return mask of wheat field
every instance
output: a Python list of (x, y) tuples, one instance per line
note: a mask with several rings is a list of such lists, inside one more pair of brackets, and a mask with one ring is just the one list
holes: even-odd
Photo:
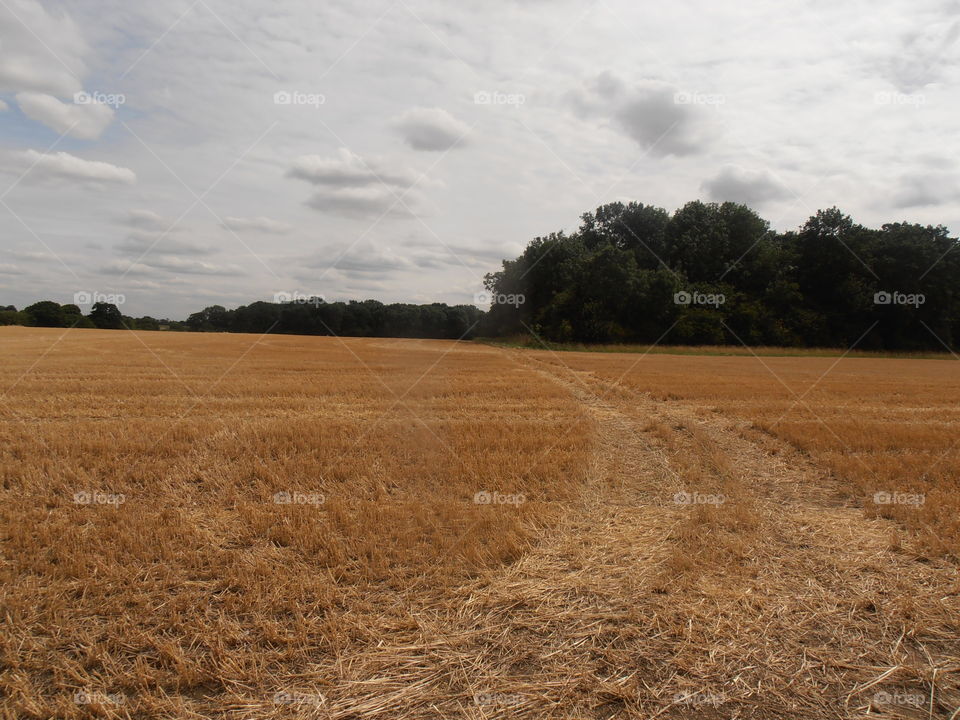
[(0, 327), (0, 471), (2, 475), (2, 717), (7, 718), (615, 718), (960, 718), (960, 488), (957, 437), (960, 366), (955, 360), (717, 357), (536, 351), (440, 341), (76, 330)]

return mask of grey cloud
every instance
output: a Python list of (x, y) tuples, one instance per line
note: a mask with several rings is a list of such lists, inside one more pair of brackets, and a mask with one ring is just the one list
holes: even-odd
[(407, 270), (413, 268), (413, 264), (407, 259), (388, 249), (378, 249), (367, 246), (349, 248), (341, 255), (335, 251), (325, 257), (309, 259), (305, 262), (305, 266), (324, 270), (331, 268), (347, 276), (355, 276), (383, 275), (400, 270)]
[(411, 217), (413, 213), (409, 209), (411, 198), (403, 196), (402, 190), (392, 191), (388, 188), (356, 188), (328, 189), (315, 193), (306, 203), (314, 209), (352, 218), (367, 218), (372, 216), (389, 215), (396, 217)]
[(790, 191), (769, 172), (764, 170), (754, 171), (729, 165), (722, 168), (716, 176), (703, 182), (702, 189), (706, 191), (710, 199), (717, 201), (731, 201), (746, 204), (752, 207), (758, 207), (769, 201), (790, 197)]
[(410, 217), (417, 200), (407, 189), (417, 181), (411, 172), (384, 167), (383, 161), (365, 160), (345, 149), (341, 149), (337, 157), (327, 158), (315, 155), (299, 157), (287, 174), (292, 177), (305, 180), (319, 188), (308, 200), (306, 204), (314, 209), (346, 217), (359, 218), (378, 217), (385, 214), (397, 217)]
[(939, 24), (906, 33), (901, 37), (899, 46), (895, 48), (887, 66), (887, 74), (900, 92), (913, 93), (927, 85), (938, 81), (942, 77), (944, 66), (955, 63), (957, 58), (950, 58), (950, 52), (960, 36), (960, 19), (947, 24)]
[(644, 83), (637, 87), (631, 88), (613, 73), (603, 72), (567, 94), (568, 103), (578, 116), (585, 119), (593, 117), (609, 118), (615, 127), (632, 139), (652, 156), (657, 157), (693, 155), (707, 150), (714, 130), (711, 126), (710, 111), (714, 109), (692, 102), (693, 94), (680, 92), (662, 83)]
[(466, 137), (471, 128), (441, 108), (416, 108), (406, 112), (394, 120), (393, 124), (407, 143), (415, 150), (428, 151), (444, 151), (457, 147), (463, 147), (466, 143)]
[(155, 256), (151, 255), (140, 261), (143, 265), (171, 272), (205, 275), (237, 275), (242, 274), (241, 270), (234, 266), (220, 266), (196, 260), (184, 258), (173, 255), (161, 255)]
[(224, 218), (224, 226), (229, 229), (236, 231), (242, 231), (251, 230), (264, 233), (281, 235), (289, 232), (293, 229), (290, 224), (279, 221), (263, 216), (250, 218), (232, 217), (228, 216)]
[(172, 235), (140, 230), (134, 230), (121, 242), (113, 247), (121, 254), (139, 257), (145, 253), (170, 253), (184, 255), (211, 255), (211, 249), (200, 244), (172, 237)]
[(184, 258), (173, 255), (152, 255), (135, 262), (119, 260), (111, 262), (101, 268), (101, 272), (108, 275), (143, 276), (159, 277), (171, 273), (179, 273), (191, 275), (232, 276), (242, 274), (242, 270), (234, 266), (219, 266), (197, 260)]
[(288, 172), (288, 176), (306, 181), (319, 186), (348, 187), (363, 187), (382, 184), (399, 187), (406, 187), (416, 183), (416, 178), (413, 174), (403, 170), (394, 170), (384, 167), (382, 162), (374, 159), (364, 159), (345, 148), (341, 148), (336, 157), (330, 158), (317, 155), (307, 155), (297, 158)]
[(894, 193), (891, 201), (893, 206), (899, 209), (908, 208), (934, 206), (957, 200), (960, 195), (960, 186), (955, 176), (947, 173), (938, 172), (932, 173), (926, 172), (922, 174), (915, 174), (902, 177), (898, 188)]
[(164, 217), (155, 212), (144, 209), (131, 209), (122, 222), (129, 226), (146, 230), (154, 230), (163, 231), (168, 229), (174, 223), (169, 219)]
[(675, 100), (675, 92), (667, 88), (640, 91), (618, 107), (614, 113), (615, 120), (627, 134), (652, 155), (657, 156), (675, 155), (679, 156), (695, 154), (707, 149), (697, 106), (678, 104)]

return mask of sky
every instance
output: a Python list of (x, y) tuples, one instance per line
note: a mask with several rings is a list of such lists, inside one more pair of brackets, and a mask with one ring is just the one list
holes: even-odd
[(957, 171), (958, 61), (960, 54), (960, 2), (829, 2), (818, 0), (645, 3), (631, 1), (461, 0), (457, 3), (416, 0), (173, 0), (166, 2), (0, 0), (0, 305), (123, 296), (122, 313), (179, 319), (210, 304), (228, 307), (299, 294), (334, 300), (375, 298), (387, 302), (474, 303), (485, 276), (539, 235), (576, 228), (581, 214), (607, 202), (633, 200), (674, 210), (690, 200), (747, 202), (778, 230), (795, 229), (819, 208), (837, 206), (867, 226), (905, 220), (960, 230), (960, 176)]

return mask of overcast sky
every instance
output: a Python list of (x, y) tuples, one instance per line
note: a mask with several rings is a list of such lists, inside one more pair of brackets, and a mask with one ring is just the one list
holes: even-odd
[(173, 0), (162, 2), (0, 0), (0, 303), (22, 306), (43, 298), (72, 303), (75, 292), (123, 293), (125, 314), (180, 317), (214, 303), (232, 307), (282, 292), (389, 301), (472, 303), (484, 277), (536, 236), (577, 226), (579, 214), (613, 200), (635, 200), (673, 210), (691, 199), (744, 201), (780, 229), (795, 228), (818, 208), (837, 205), (867, 226), (900, 219), (960, 228), (957, 162), (959, 2), (679, 2), (503, 0), (444, 2), (416, 0)]

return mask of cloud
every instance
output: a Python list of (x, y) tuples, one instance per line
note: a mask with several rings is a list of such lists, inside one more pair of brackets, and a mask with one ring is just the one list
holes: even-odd
[(906, 208), (936, 206), (947, 202), (956, 201), (960, 195), (960, 187), (956, 177), (948, 173), (940, 172), (923, 172), (925, 173), (906, 175), (900, 179), (898, 188), (894, 193), (892, 200), (893, 207), (900, 209)]
[(84, 58), (89, 50), (77, 26), (67, 13), (50, 14), (37, 0), (8, 0), (0, 4), (0, 28), (3, 28), (2, 49), (0, 53), (0, 91), (16, 92), (31, 91), (69, 96), (82, 89), (80, 79), (86, 71)]
[(26, 169), (30, 168), (29, 175), (30, 179), (40, 179), (67, 180), (88, 183), (120, 183), (131, 184), (136, 181), (136, 175), (132, 170), (105, 162), (85, 160), (65, 152), (42, 153), (32, 150), (27, 150), (18, 154), (18, 159), (22, 161)]
[(293, 229), (290, 224), (262, 216), (250, 218), (231, 217), (229, 216), (224, 218), (224, 226), (235, 231), (242, 231), (251, 230), (269, 234), (285, 234), (289, 232)]
[(140, 261), (147, 266), (173, 272), (206, 275), (237, 275), (243, 272), (237, 267), (232, 265), (226, 266), (218, 266), (205, 262), (172, 255), (159, 255), (146, 257)]
[(233, 276), (242, 274), (242, 270), (234, 265), (219, 266), (193, 259), (184, 258), (174, 255), (151, 255), (135, 262), (119, 260), (109, 263), (100, 270), (106, 274), (117, 275), (156, 275), (158, 271), (169, 273), (176, 273), (215, 276)]
[(62, 134), (66, 134), (79, 139), (90, 140), (97, 139), (113, 119), (114, 112), (108, 105), (97, 103), (80, 105), (62, 102), (51, 95), (32, 92), (20, 92), (15, 97), (20, 109), (29, 117)]
[(132, 209), (128, 213), (123, 223), (132, 227), (139, 228), (146, 230), (166, 230), (172, 225), (172, 221), (152, 211), (144, 209)]
[(296, 158), (287, 176), (308, 181), (319, 189), (308, 201), (307, 205), (318, 210), (349, 217), (363, 217), (378, 216), (386, 213), (398, 216), (411, 216), (410, 206), (416, 203), (416, 198), (403, 195), (418, 180), (407, 170), (388, 168), (382, 160), (366, 160), (344, 148), (334, 158), (313, 155)]
[(22, 272), (16, 265), (4, 263), (0, 263), (0, 275), (17, 275)]
[(213, 250), (200, 244), (173, 237), (166, 233), (138, 230), (134, 230), (121, 242), (114, 246), (119, 253), (139, 257), (145, 253), (193, 255), (210, 255)]
[(307, 205), (314, 209), (354, 218), (363, 218), (387, 214), (398, 217), (410, 217), (413, 211), (408, 210), (411, 198), (405, 198), (401, 192), (392, 190), (387, 187), (349, 188), (327, 189), (316, 193), (307, 201)]
[(887, 62), (886, 74), (900, 91), (909, 94), (941, 79), (944, 67), (952, 63), (950, 58), (952, 47), (960, 37), (960, 20), (954, 20), (948, 24), (938, 23), (921, 26), (920, 30), (905, 33), (900, 37), (899, 46), (895, 48), (891, 57)]
[(0, 112), (4, 112), (9, 110), (9, 105), (5, 102), (2, 100), (0, 100)]
[(706, 149), (704, 128), (696, 106), (688, 104), (679, 104), (675, 99), (677, 94), (668, 88), (639, 91), (615, 110), (614, 118), (626, 133), (651, 154), (659, 157), (671, 155), (682, 156), (696, 154)]
[(368, 245), (364, 247), (349, 247), (342, 256), (326, 254), (321, 257), (308, 260), (303, 264), (307, 267), (325, 270), (331, 268), (346, 276), (357, 276), (365, 278), (372, 276), (386, 275), (396, 271), (413, 269), (414, 265), (410, 260), (389, 248), (379, 249)]
[(393, 121), (393, 125), (413, 149), (424, 151), (444, 151), (465, 145), (465, 137), (471, 128), (441, 108), (416, 108), (408, 111)]
[(610, 72), (605, 72), (585, 83), (584, 87), (569, 94), (568, 99), (575, 113), (582, 118), (597, 116), (609, 118), (617, 129), (631, 138), (652, 156), (657, 157), (694, 155), (706, 151), (713, 131), (706, 106), (722, 102), (721, 96), (685, 93), (662, 83), (646, 83), (632, 89)]
[(343, 187), (359, 187), (382, 184), (403, 187), (412, 185), (417, 180), (414, 175), (404, 170), (394, 170), (384, 167), (383, 161), (375, 159), (364, 159), (345, 148), (341, 148), (336, 157), (328, 158), (317, 155), (305, 155), (295, 159), (291, 168), (288, 172), (289, 177), (305, 180), (315, 185)]
[(701, 188), (707, 192), (709, 198), (716, 201), (730, 201), (745, 204), (754, 208), (768, 201), (782, 199), (790, 196), (790, 191), (767, 170), (753, 171), (728, 164), (722, 168), (716, 176), (703, 182)]

